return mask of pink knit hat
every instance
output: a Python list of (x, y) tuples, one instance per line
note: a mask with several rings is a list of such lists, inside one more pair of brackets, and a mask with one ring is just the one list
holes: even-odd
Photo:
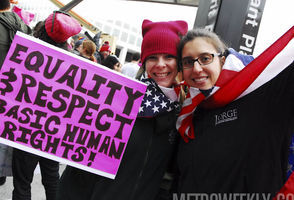
[(188, 29), (188, 24), (184, 21), (178, 21), (158, 22), (154, 22), (145, 19), (142, 24), (142, 33), (143, 39), (141, 47), (141, 60), (143, 64), (147, 57), (154, 54), (162, 53), (166, 53), (177, 57), (177, 45), (180, 39), (179, 35), (185, 35)]
[(48, 35), (51, 39), (58, 43), (60, 43), (64, 42), (69, 38), (77, 34), (81, 31), (81, 25), (78, 23), (79, 22), (67, 14), (59, 11), (54, 11), (53, 13), (49, 15), (45, 22), (45, 28)]

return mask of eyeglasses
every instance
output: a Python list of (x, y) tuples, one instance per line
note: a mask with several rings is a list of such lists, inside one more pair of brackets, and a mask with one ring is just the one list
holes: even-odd
[(206, 53), (202, 53), (198, 58), (194, 59), (190, 57), (186, 57), (182, 59), (181, 64), (184, 70), (185, 69), (192, 69), (194, 67), (194, 63), (197, 62), (200, 64), (198, 65), (207, 65), (213, 62), (214, 57), (217, 56), (221, 56), (221, 54), (219, 53), (214, 54)]

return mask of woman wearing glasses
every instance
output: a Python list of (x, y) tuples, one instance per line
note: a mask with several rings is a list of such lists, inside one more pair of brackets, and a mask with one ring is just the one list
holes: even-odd
[[(182, 38), (178, 50), (180, 62), (183, 72), (183, 78), (190, 89), (177, 122), (177, 127), (183, 139), (180, 144), (178, 155), (178, 160), (180, 172), (179, 193), (181, 198), (189, 193), (210, 195), (214, 194), (227, 195), (264, 195), (268, 198), (277, 193), (286, 181), (287, 159), (291, 135), (294, 131), (294, 90), (293, 41), (291, 47), (290, 42), (281, 44), (280, 40), (273, 44), (271, 48), (255, 59), (251, 56), (241, 55), (232, 49), (228, 49), (215, 33), (200, 29), (190, 31)], [(294, 29), (292, 28), (286, 35), (289, 41), (293, 37)], [(281, 51), (285, 57), (279, 57), (276, 52)], [(271, 71), (275, 62), (280, 64), (274, 68), (275, 72)], [(289, 52), (289, 44), (291, 48)]]

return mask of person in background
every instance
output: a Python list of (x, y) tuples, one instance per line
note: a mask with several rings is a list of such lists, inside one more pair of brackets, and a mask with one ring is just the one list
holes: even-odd
[(102, 45), (99, 51), (99, 53), (101, 58), (101, 62), (109, 56), (111, 52), (111, 48), (108, 41), (105, 41)]
[(109, 68), (118, 72), (121, 72), (121, 64), (118, 59), (115, 55), (111, 55), (107, 56), (104, 60), (103, 59), (101, 64)]
[(127, 77), (135, 78), (140, 68), (139, 64), (140, 60), (140, 53), (136, 52), (137, 53), (132, 54), (131, 62), (123, 65), (122, 68), (122, 74), (129, 76)]
[[(148, 85), (148, 94), (145, 95), (122, 159), (118, 172), (114, 180), (99, 176), (73, 167), (67, 166), (60, 179), (60, 186), (58, 192), (58, 200), (113, 200), (117, 199), (124, 200), (155, 200), (160, 189), (160, 185), (169, 162), (174, 152), (176, 145), (177, 132), (175, 128), (176, 117), (179, 107), (177, 92), (174, 86), (176, 77), (178, 73), (177, 57), (177, 44), (180, 40), (179, 35), (187, 32), (188, 24), (184, 21), (153, 22), (148, 20), (144, 20), (142, 26), (143, 41), (141, 48), (141, 59), (143, 64), (141, 73), (139, 79)], [(159, 108), (158, 112), (151, 109), (155, 106)], [(151, 106), (148, 106), (148, 101)]]
[(12, 34), (17, 32), (15, 31), (20, 31), (25, 33), (27, 34), (31, 34), (32, 32), (31, 28), (23, 22), (19, 16), (14, 12), (11, 12), (11, 3), (15, 3), (15, 1), (11, 0), (1, 0), (0, 5), (0, 29), (1, 33), (0, 42), (0, 67), (1, 67), (3, 63), (10, 46), (11, 41), (12, 42), (14, 34)]
[[(36, 155), (18, 149), (14, 149), (13, 154), (12, 168), (13, 170), (13, 184), (14, 188), (12, 196), (13, 200), (31, 200), (31, 183), (33, 179), (35, 167), (39, 164), (41, 172), (42, 179), (42, 183), (44, 186), (47, 200), (56, 200), (56, 192), (58, 187), (59, 175), (59, 163), (55, 161)], [(79, 23), (74, 19), (65, 13), (56, 11), (51, 14), (48, 17), (42, 24), (38, 30), (36, 34), (38, 38), (46, 42), (63, 49), (68, 50), (67, 39), (81, 31), (81, 27)]]
[(179, 144), (178, 163), (180, 172), (179, 183), (179, 194), (181, 198), (189, 194), (207, 194), (232, 195), (236, 194), (250, 196), (258, 199), (265, 194), (269, 200), (277, 193), (285, 182), (286, 177), (289, 148), (294, 127), (294, 63), (293, 44), (294, 26), (281, 39), (276, 42), (257, 58), (239, 53), (227, 47), (215, 33), (202, 29), (191, 30), (183, 37), (179, 45), (179, 54), (180, 65), (183, 71), (183, 77), (189, 88), (189, 93), (184, 103), (177, 122), (177, 127), (183, 139)]
[[(0, 31), (1, 35), (0, 40), (0, 70), (2, 66), (13, 39), (12, 36), (17, 32), (15, 31), (20, 31), (27, 34), (31, 34), (32, 31), (29, 26), (26, 25), (16, 13), (12, 12), (11, 11), (11, 3), (14, 3), (14, 1), (5, 0), (1, 0), (0, 3)], [(3, 144), (0, 144), (0, 185), (3, 185), (6, 181), (6, 176), (11, 176), (12, 174), (11, 161), (12, 163), (12, 147), (7, 146)]]
[(88, 39), (87, 39), (83, 40), (83, 41), (81, 45), (80, 53), (79, 55), (94, 62), (97, 62), (95, 57), (94, 54), (96, 51), (96, 47), (95, 43)]
[(79, 37), (74, 44), (74, 48), (73, 48), (72, 52), (77, 55), (80, 55), (82, 48), (82, 44), (85, 39), (84, 37)]

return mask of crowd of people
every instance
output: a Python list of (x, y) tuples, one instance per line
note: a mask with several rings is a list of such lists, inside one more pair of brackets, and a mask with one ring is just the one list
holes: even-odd
[(92, 61), (100, 64), (125, 75), (132, 78), (135, 78), (138, 71), (139, 71), (140, 65), (140, 53), (138, 52), (133, 53), (131, 57), (131, 62), (127, 63), (123, 66), (122, 64), (117, 56), (112, 53), (111, 48), (111, 47), (108, 41), (106, 41), (102, 44), (100, 48), (90, 39), (85, 35), (83, 34), (79, 34), (81, 35), (77, 37), (73, 37), (71, 44), (72, 52), (76, 54)]
[[(290, 29), (286, 39), (282, 43), (276, 42), (266, 54), (255, 59), (249, 55), (243, 55), (228, 47), (216, 33), (204, 29), (188, 30), (188, 25), (184, 20), (155, 22), (145, 19), (142, 24), (142, 39), (141, 52), (133, 53), (131, 62), (124, 65), (112, 54), (110, 43), (106, 41), (99, 47), (92, 39), (80, 34), (81, 26), (77, 21), (65, 12), (55, 11), (32, 29), (28, 26), (14, 13), (10, 11), (11, 0), (1, 0), (0, 5), (0, 19), (5, 18), (9, 26), (0, 23), (0, 69), (8, 51), (13, 35), (11, 31), (20, 31), (96, 63), (100, 64), (125, 76), (147, 83), (147, 91), (144, 97), (116, 177), (112, 180), (68, 165), (60, 176), (59, 171), (59, 162), (0, 144), (0, 185), (4, 185), (6, 176), (13, 176), (12, 200), (31, 200), (31, 184), (36, 167), (39, 163), (47, 200), (165, 200), (184, 199), (190, 194), (255, 194), (254, 199), (260, 199), (263, 193), (273, 199), (287, 181), (287, 175), (289, 150), (294, 129), (294, 101), (294, 59), (293, 51), (289, 55), (287, 61), (277, 67), (274, 72), (270, 71), (264, 77), (262, 72), (293, 38), (294, 28)], [(160, 108), (156, 113), (153, 106)], [(258, 78), (260, 85), (254, 84)], [(268, 60), (264, 65), (261, 59)]]

